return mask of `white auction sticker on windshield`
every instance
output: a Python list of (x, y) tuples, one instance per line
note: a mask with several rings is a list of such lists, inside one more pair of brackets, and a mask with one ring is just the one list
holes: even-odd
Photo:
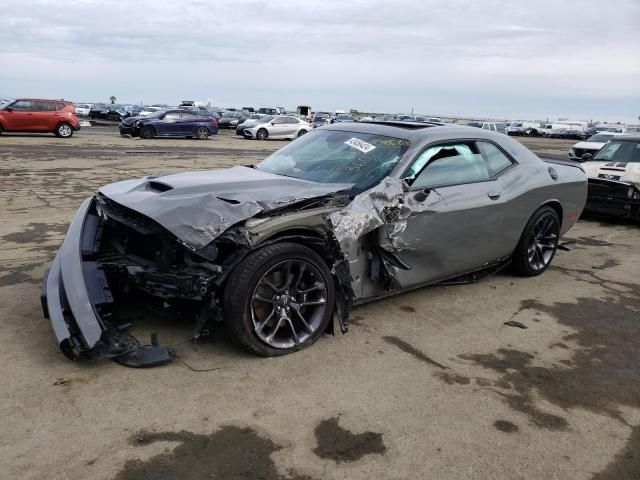
[(374, 145), (368, 143), (363, 140), (354, 137), (344, 143), (364, 153), (367, 153), (372, 150), (376, 148)]

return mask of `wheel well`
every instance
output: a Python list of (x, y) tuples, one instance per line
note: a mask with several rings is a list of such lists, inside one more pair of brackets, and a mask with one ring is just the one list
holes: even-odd
[(563, 209), (561, 204), (557, 201), (550, 201), (542, 205), (544, 206), (548, 206), (554, 209), (554, 210), (558, 216), (560, 224), (560, 227), (562, 227), (563, 219)]
[(298, 228), (282, 231), (277, 233), (255, 246), (258, 249), (263, 247), (263, 246), (283, 241), (295, 243), (298, 243), (312, 249), (321, 256), (328, 266), (331, 269), (332, 263), (328, 257), (330, 250), (326, 238), (316, 231), (311, 229)]

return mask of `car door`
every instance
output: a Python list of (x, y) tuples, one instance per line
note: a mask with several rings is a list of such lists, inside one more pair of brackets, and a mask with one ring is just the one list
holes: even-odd
[[(411, 184), (405, 202), (411, 209), (404, 230), (396, 234), (395, 247), (390, 244), (389, 233), (395, 228), (394, 224), (385, 227), (379, 242), (385, 250), (391, 249), (402, 262), (409, 266), (411, 270), (397, 269), (393, 273), (401, 289), (438, 281), (472, 271), (508, 255), (502, 231), (503, 221), (506, 210), (505, 201), (501, 193), (500, 171), (490, 167), (482, 148), (474, 141), (440, 143), (430, 146), (417, 156), (415, 160), (403, 177)], [(513, 161), (505, 157), (511, 167)]]
[(300, 126), (300, 120), (294, 117), (285, 117), (286, 119), (286, 129), (285, 136), (294, 138), (293, 137), (297, 136), (298, 130)]
[(34, 102), (27, 100), (18, 100), (5, 109), (5, 115), (2, 116), (5, 120), (5, 124), (4, 128), (7, 130), (31, 130), (34, 124), (34, 120), (33, 116), (34, 112)]
[(192, 113), (188, 112), (181, 112), (181, 117), (178, 126), (179, 131), (180, 135), (189, 136), (193, 136), (197, 127), (196, 123), (198, 116)]
[(36, 101), (37, 102), (33, 102), (33, 112), (32, 119), (33, 121), (32, 130), (37, 131), (49, 131), (53, 130), (54, 119), (56, 114), (56, 103)]
[(158, 135), (180, 135), (180, 112), (167, 112), (161, 121), (156, 122), (154, 126)]
[(273, 119), (269, 128), (269, 138), (282, 138), (286, 136), (287, 128), (290, 127), (286, 122), (286, 117), (277, 117)]

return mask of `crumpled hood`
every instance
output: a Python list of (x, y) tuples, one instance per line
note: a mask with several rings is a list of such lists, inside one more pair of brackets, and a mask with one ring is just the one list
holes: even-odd
[(196, 250), (204, 247), (232, 226), (256, 215), (303, 200), (327, 195), (352, 188), (354, 184), (340, 184), (318, 183), (273, 174), (248, 167), (236, 166), (228, 169), (188, 172), (117, 182), (100, 188), (99, 192), (115, 202), (136, 211), (157, 222), (189, 246)]
[(620, 181), (633, 184), (640, 187), (640, 163), (634, 162), (623, 162), (589, 161), (582, 164), (588, 177)]
[(123, 119), (122, 123), (125, 124), (130, 125), (134, 123), (139, 120), (143, 119), (145, 117), (135, 116), (131, 116), (133, 117), (128, 117), (124, 119)]

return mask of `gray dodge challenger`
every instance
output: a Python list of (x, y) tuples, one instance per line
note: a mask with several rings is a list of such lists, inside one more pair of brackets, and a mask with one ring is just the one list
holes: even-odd
[(283, 355), (311, 345), (322, 333), (347, 329), (351, 306), (427, 285), (472, 282), (510, 265), (521, 276), (536, 276), (548, 269), (562, 236), (573, 226), (585, 206), (588, 179), (578, 162), (543, 160), (506, 135), (475, 128), (440, 124), (380, 123), (342, 123), (319, 128), (285, 146), (256, 165), (148, 177), (109, 184), (83, 202), (72, 221), (62, 245), (44, 279), (41, 303), (63, 353), (68, 357), (111, 358), (126, 366), (141, 367), (163, 364), (175, 357), (174, 349), (159, 344), (156, 337), (144, 345), (126, 330), (131, 325), (126, 306), (143, 306), (157, 312), (173, 312), (176, 319), (192, 321), (193, 339), (198, 339), (220, 324), (225, 326), (231, 339), (248, 351), (264, 356)]

